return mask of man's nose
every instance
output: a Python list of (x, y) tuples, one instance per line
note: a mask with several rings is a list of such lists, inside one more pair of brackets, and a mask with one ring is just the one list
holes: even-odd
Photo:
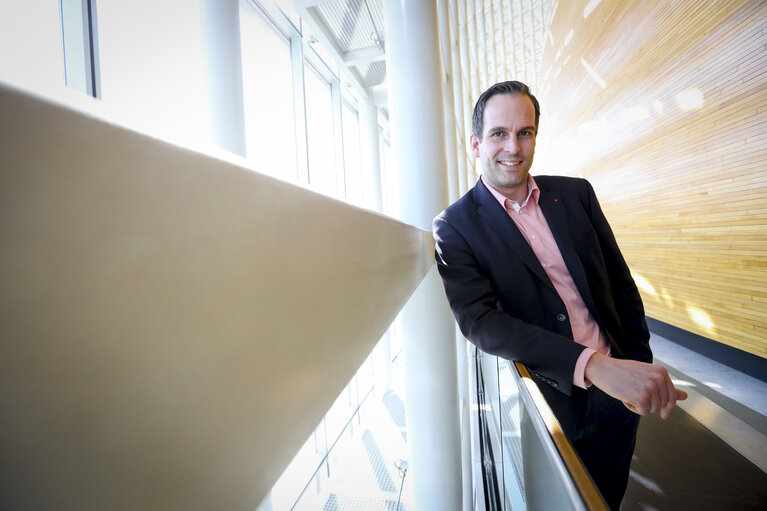
[(518, 152), (520, 146), (516, 136), (511, 136), (507, 138), (507, 139), (504, 145), (504, 149), (509, 152), (514, 153)]

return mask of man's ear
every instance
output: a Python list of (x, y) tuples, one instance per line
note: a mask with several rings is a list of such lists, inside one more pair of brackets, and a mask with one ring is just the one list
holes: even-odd
[(480, 141), (476, 135), (472, 133), (470, 136), (470, 146), (472, 150), (472, 152), (476, 159), (480, 157), (479, 145)]

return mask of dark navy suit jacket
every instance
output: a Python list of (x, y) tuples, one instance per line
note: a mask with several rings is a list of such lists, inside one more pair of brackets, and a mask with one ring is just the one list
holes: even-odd
[[(485, 352), (526, 364), (561, 422), (567, 422), (586, 394), (573, 384), (574, 366), (584, 347), (574, 341), (565, 306), (531, 248), (509, 216), (480, 179), (474, 188), (436, 217), (432, 226), (436, 243), (436, 260), (450, 306), (464, 336)], [(585, 179), (551, 176), (536, 176), (535, 180), (540, 190), (539, 203), (571, 275), (587, 307), (610, 343), (612, 357), (652, 362), (648, 331), (641, 298), (591, 185)]]

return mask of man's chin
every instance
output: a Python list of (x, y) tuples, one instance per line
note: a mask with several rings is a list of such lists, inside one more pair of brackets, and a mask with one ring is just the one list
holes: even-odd
[(500, 185), (507, 188), (515, 188), (525, 184), (527, 181), (528, 174), (525, 171), (524, 175), (516, 175), (513, 177), (509, 177), (499, 181), (501, 181)]

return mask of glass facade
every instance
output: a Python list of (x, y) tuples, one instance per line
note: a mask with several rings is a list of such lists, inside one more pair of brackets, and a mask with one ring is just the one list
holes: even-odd
[(288, 181), (296, 181), (298, 177), (296, 154), (295, 120), (290, 40), (278, 31), (251, 6), (245, 5), (240, 8), (243, 78), (247, 153), (257, 171), (279, 177)]

